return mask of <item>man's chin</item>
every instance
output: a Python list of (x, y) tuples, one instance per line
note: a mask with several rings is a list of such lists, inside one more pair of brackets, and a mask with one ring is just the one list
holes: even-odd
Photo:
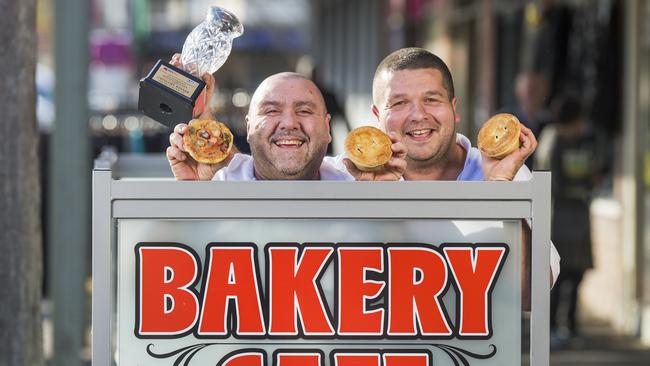
[(286, 176), (291, 177), (297, 176), (305, 173), (306, 165), (304, 164), (284, 164), (280, 165), (276, 165), (276, 169), (282, 174)]
[(409, 152), (407, 155), (407, 159), (418, 162), (424, 162), (432, 160), (436, 158), (439, 152), (438, 150), (433, 151), (429, 150), (423, 151), (415, 151), (409, 150)]
[(407, 156), (415, 160), (425, 160), (432, 155), (433, 152), (438, 150), (437, 146), (432, 143), (424, 144), (420, 144), (406, 143), (405, 145), (407, 149)]
[(303, 154), (295, 152), (291, 154), (275, 153), (272, 157), (273, 165), (276, 170), (288, 178), (293, 177), (300, 180), (300, 177), (312, 176), (315, 172), (312, 170), (318, 170), (322, 161), (322, 157), (319, 159), (309, 153)]

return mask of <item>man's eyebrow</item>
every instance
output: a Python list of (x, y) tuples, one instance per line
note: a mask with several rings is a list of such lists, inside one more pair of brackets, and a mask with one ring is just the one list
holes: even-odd
[(428, 91), (424, 94), (429, 96), (433, 95), (442, 97), (446, 97), (441, 91), (437, 90), (431, 90), (433, 91)]
[[(435, 96), (446, 97), (441, 91), (437, 90), (430, 90), (423, 93), (427, 96)], [(388, 101), (396, 99), (404, 98), (408, 95), (405, 93), (401, 93), (397, 94), (389, 95)]]
[(387, 96), (389, 97), (388, 99), (390, 100), (402, 98), (406, 97), (406, 94), (404, 93), (400, 93), (398, 94), (394, 94)]
[(266, 100), (259, 103), (259, 107), (274, 106), (280, 106), (282, 103), (278, 101), (270, 100)]
[(297, 101), (295, 102), (294, 103), (294, 107), (306, 107), (315, 108), (317, 107), (316, 103), (315, 103), (311, 101)]

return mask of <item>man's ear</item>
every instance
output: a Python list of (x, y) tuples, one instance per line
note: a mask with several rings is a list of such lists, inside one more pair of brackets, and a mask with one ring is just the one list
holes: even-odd
[(247, 136), (247, 142), (250, 142), (249, 135), (250, 137), (250, 129), (251, 127), (249, 117), (247, 114), (245, 117), (246, 126)]
[(377, 107), (373, 104), (371, 108), (372, 113), (377, 119), (378, 121), (379, 119), (379, 111)]
[(328, 139), (328, 143), (330, 143), (332, 142), (331, 129), (331, 115), (328, 113), (327, 112), (325, 119), (325, 120), (327, 127)]
[(451, 101), (452, 108), (455, 118), (455, 123), (460, 123), (461, 117), (458, 113), (457, 110), (456, 105), (457, 107), (457, 99), (455, 96)]

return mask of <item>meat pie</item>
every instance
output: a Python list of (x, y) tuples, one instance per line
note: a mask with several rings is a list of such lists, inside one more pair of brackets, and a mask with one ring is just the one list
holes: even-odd
[(233, 144), (233, 136), (230, 130), (223, 123), (213, 120), (201, 120), (195, 119), (190, 122), (187, 130), (183, 137), (184, 146), (186, 150), (196, 161), (201, 163), (216, 164), (226, 159), (231, 151)]
[(373, 171), (380, 170), (383, 166), (392, 156), (392, 151), (391, 147), (392, 143), (388, 135), (379, 129), (371, 126), (364, 126), (352, 130), (348, 135), (345, 141), (345, 149), (348, 157), (355, 165), (359, 170), (366, 171)]
[(478, 148), (486, 156), (497, 159), (502, 159), (516, 150), (521, 146), (519, 140), (521, 128), (521, 123), (514, 115), (503, 113), (494, 116), (484, 123), (478, 134)]

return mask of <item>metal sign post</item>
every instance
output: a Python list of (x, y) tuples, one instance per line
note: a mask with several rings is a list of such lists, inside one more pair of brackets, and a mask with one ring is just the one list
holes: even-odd
[(243, 364), (280, 366), (297, 362), (306, 365), (512, 365), (521, 365), (522, 279), (526, 254), (522, 240), (522, 220), (532, 221), (531, 340), (530, 365), (549, 365), (548, 346), (550, 211), (550, 173), (535, 173), (529, 182), (179, 182), (168, 179), (128, 178), (126, 164), (97, 161), (93, 175), (93, 365), (98, 365)]

